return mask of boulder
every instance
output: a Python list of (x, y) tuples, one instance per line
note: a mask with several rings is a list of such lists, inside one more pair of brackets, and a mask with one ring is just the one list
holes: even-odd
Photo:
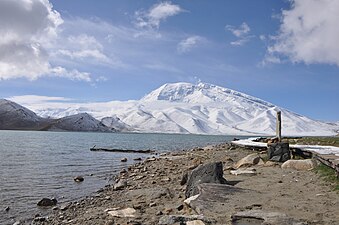
[(279, 142), (280, 143), (275, 143), (268, 145), (267, 155), (269, 160), (279, 162), (284, 162), (290, 159), (291, 157), (290, 151), (289, 148), (289, 143), (285, 143)]
[(277, 212), (267, 212), (260, 210), (250, 210), (248, 211), (244, 211), (238, 212), (232, 215), (232, 224), (269, 224), (290, 225), (305, 225), (309, 223), (304, 223), (302, 222), (289, 217), (285, 214)]
[(126, 209), (114, 210), (116, 209), (111, 210), (107, 210), (109, 215), (114, 216), (112, 217), (128, 218), (132, 218), (136, 217), (136, 210), (133, 208), (124, 208)]
[(190, 221), (186, 222), (186, 225), (205, 225), (205, 223), (203, 221), (199, 220), (192, 220), (194, 221)]
[(199, 166), (191, 172), (189, 176), (187, 181), (187, 185), (185, 194), (186, 198), (188, 198), (199, 193), (197, 185), (201, 184), (202, 183), (211, 183), (226, 184), (227, 182), (225, 178), (224, 180), (223, 173), (223, 167), (222, 162), (213, 162), (215, 163), (204, 164)]
[(311, 159), (306, 159), (302, 160), (289, 160), (283, 163), (281, 166), (282, 169), (287, 169), (304, 170), (309, 170), (315, 168), (317, 164), (315, 160)]
[(196, 200), (198, 198), (200, 194), (199, 194), (192, 196), (184, 200), (184, 203), (189, 206), (190, 206), (191, 201)]
[[(210, 219), (207, 218), (202, 215), (169, 215), (161, 217), (158, 224), (161, 225), (180, 224), (187, 224), (187, 222), (192, 221), (190, 222), (199, 220), (207, 224), (214, 224), (215, 222), (214, 220)], [(198, 223), (188, 223), (191, 224), (200, 224)]]
[(40, 200), (37, 204), (39, 206), (47, 207), (50, 206), (55, 206), (57, 204), (57, 200), (55, 198), (51, 199), (47, 198), (44, 198)]
[(239, 168), (241, 169), (234, 170), (230, 170), (230, 173), (237, 176), (238, 175), (245, 175), (252, 176), (257, 174), (256, 170), (253, 168)]
[(247, 166), (251, 166), (255, 165), (259, 163), (261, 158), (260, 157), (257, 153), (253, 153), (255, 154), (251, 154), (239, 160), (234, 166), (235, 169), (237, 169), (241, 167)]
[(121, 190), (125, 188), (126, 186), (127, 188), (127, 180), (123, 179), (120, 179), (118, 182), (113, 185), (113, 190)]

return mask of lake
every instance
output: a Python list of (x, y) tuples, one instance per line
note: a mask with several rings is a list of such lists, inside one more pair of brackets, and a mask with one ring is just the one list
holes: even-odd
[[(103, 133), (67, 132), (11, 131), (0, 131), (0, 224), (12, 224), (16, 221), (30, 218), (37, 213), (44, 215), (50, 212), (46, 209), (40, 209), (35, 205), (42, 197), (55, 197), (59, 203), (77, 200), (82, 197), (92, 195), (99, 189), (112, 182), (112, 177), (122, 169), (133, 163), (133, 159), (139, 157), (144, 158), (151, 155), (131, 153), (93, 152), (89, 150), (91, 146), (124, 149), (152, 149), (160, 153), (177, 150), (189, 149), (194, 147), (220, 143), (232, 140), (235, 136), (180, 135), (172, 134)], [(73, 178), (79, 175), (85, 178), (84, 182), (78, 183), (74, 182)], [(128, 158), (127, 162), (119, 161), (124, 157)], [(5, 207), (10, 207), (9, 212), (5, 211)]]

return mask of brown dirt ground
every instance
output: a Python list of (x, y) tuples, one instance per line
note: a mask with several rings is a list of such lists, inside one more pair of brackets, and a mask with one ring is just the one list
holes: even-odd
[[(285, 170), (281, 169), (279, 164), (270, 166), (258, 165), (252, 166), (257, 172), (256, 176), (240, 175), (236, 176), (230, 174), (228, 168), (232, 166), (234, 162), (254, 152), (226, 144), (216, 146), (193, 149), (193, 150), (176, 153), (169, 153), (154, 160), (147, 160), (130, 167), (127, 173), (119, 177), (126, 177), (128, 185), (125, 189), (116, 191), (110, 186), (98, 192), (95, 196), (86, 198), (77, 202), (72, 202), (67, 210), (55, 209), (45, 222), (39, 224), (50, 224), (54, 225), (65, 224), (101, 224), (105, 225), (122, 224), (158, 224), (160, 218), (164, 215), (188, 215), (197, 214), (192, 209), (185, 205), (183, 209), (179, 210), (185, 199), (185, 186), (180, 185), (183, 173), (191, 168), (202, 163), (222, 161), (224, 165), (224, 177), (229, 181), (233, 181), (236, 186), (250, 191), (232, 195), (224, 202), (219, 202), (203, 215), (218, 221), (214, 224), (231, 224), (231, 215), (236, 212), (251, 209), (259, 209), (269, 212), (281, 212), (295, 219), (307, 222), (309, 224), (339, 224), (339, 195), (313, 171), (307, 171)], [(133, 207), (137, 212), (136, 218), (114, 218), (107, 213), (106, 209), (118, 207), (122, 208)]]

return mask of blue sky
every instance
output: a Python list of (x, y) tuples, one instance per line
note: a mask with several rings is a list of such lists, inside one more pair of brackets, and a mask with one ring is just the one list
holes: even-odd
[(237, 90), (260, 98), (314, 119), (333, 121), (339, 121), (339, 67), (339, 44), (339, 28), (336, 21), (339, 21), (339, 0), (306, 0), (283, 1), (249, 0), (227, 1), (222, 0), (140, 1), (124, 0), (118, 1), (71, 0), (1, 0), (0, 8), (0, 98), (30, 95), (67, 98), (77, 102), (85, 102), (138, 99), (154, 89), (167, 82), (205, 82)]

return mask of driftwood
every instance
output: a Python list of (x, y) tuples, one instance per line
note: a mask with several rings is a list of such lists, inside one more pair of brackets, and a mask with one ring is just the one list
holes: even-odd
[(117, 149), (101, 148), (96, 148), (96, 146), (92, 146), (94, 147), (90, 148), (90, 151), (99, 151), (114, 152), (131, 153), (147, 153), (145, 154), (155, 153), (155, 151), (153, 150), (139, 150), (123, 149)]

